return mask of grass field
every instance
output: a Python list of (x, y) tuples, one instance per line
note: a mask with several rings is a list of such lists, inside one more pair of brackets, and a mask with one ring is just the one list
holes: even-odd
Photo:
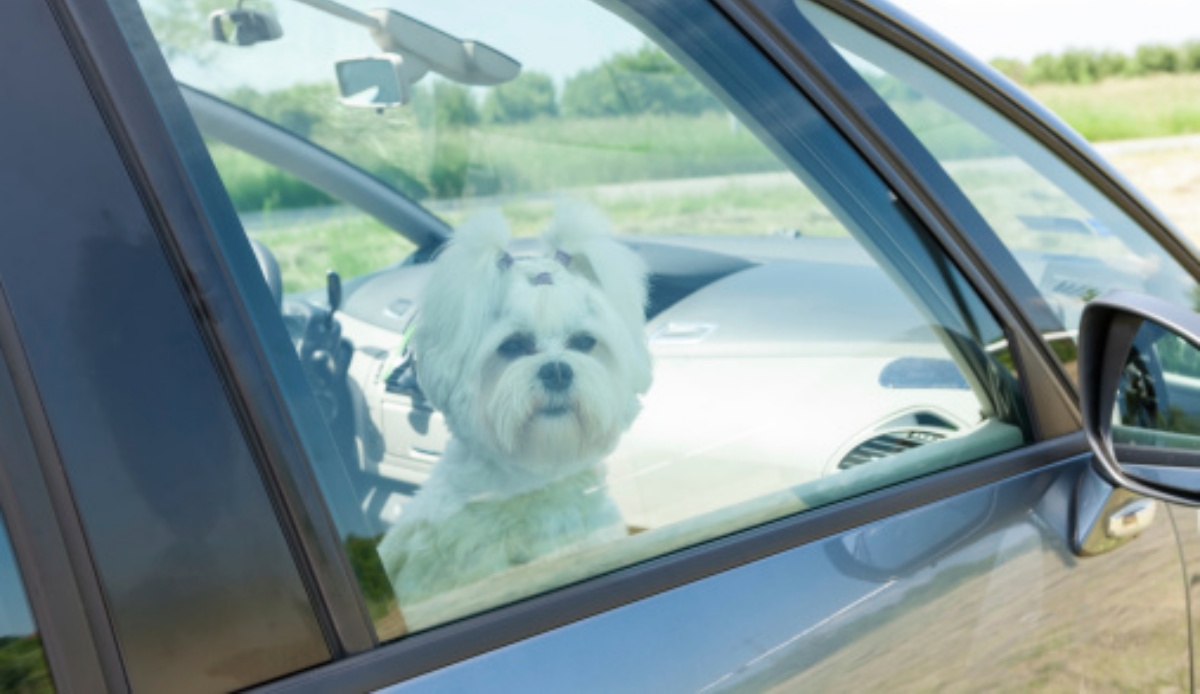
[(1039, 85), (1028, 90), (1031, 95), (1057, 114), (1087, 139), (1094, 142), (1170, 136), (1195, 133), (1200, 133), (1200, 74), (1164, 75), (1124, 79), (1116, 78), (1088, 85)]
[[(620, 232), (627, 234), (699, 233), (762, 234), (781, 232), (823, 236), (846, 233), (839, 222), (745, 129), (725, 115), (709, 114), (692, 117), (654, 115), (594, 120), (546, 120), (518, 125), (488, 126), (436, 138), (420, 133), (414, 121), (392, 124), (376, 119), (374, 130), (356, 122), (349, 130), (313, 134), (334, 150), (367, 146), (373, 162), (387, 162), (378, 174), (408, 191), (453, 225), (469, 214), (455, 199), (431, 199), (436, 173), (431, 167), (439, 148), (464, 156), (463, 195), (483, 197), (502, 210), (518, 236), (543, 228), (552, 215), (556, 197), (536, 191), (567, 191), (600, 207)], [(288, 292), (320, 286), (331, 267), (349, 278), (397, 261), (413, 249), (402, 237), (366, 216), (328, 211), (335, 201), (307, 185), (225, 146), (211, 143), (211, 152), (236, 206), (245, 213), (250, 231), (278, 254)], [(1030, 90), (1033, 96), (1055, 111), (1086, 138), (1095, 141), (1171, 136), (1200, 131), (1200, 75), (1162, 75), (1132, 79), (1115, 79), (1088, 85), (1042, 85)], [(1193, 238), (1200, 238), (1200, 213), (1193, 201), (1200, 191), (1200, 148), (1181, 152), (1165, 147), (1119, 153), (1111, 157), (1115, 164)], [(985, 154), (952, 120), (927, 109), (908, 115), (929, 125), (922, 135), (934, 149), (960, 152), (968, 158)], [(1036, 237), (1016, 227), (1004, 235), (1022, 246), (1053, 250), (1044, 244), (1061, 240)], [(986, 195), (976, 202), (1002, 210), (1010, 200)], [(1075, 215), (1075, 210), (1055, 210), (1048, 194), (1044, 214)], [(312, 214), (296, 214), (295, 208), (319, 210)], [(989, 188), (1007, 193), (1009, 186), (994, 185)]]

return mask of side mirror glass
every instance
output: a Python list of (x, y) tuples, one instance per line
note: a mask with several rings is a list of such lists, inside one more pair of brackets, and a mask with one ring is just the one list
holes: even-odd
[(1200, 450), (1200, 349), (1178, 334), (1150, 319), (1142, 323), (1134, 337), (1119, 383), (1113, 418), (1112, 438), (1115, 445), (1136, 445), (1160, 449)]
[(1107, 295), (1090, 303), (1085, 309), (1080, 328), (1080, 387), (1085, 430), (1101, 471), (1109, 481), (1139, 493), (1169, 501), (1200, 504), (1200, 315), (1189, 310), (1151, 297), (1124, 292)]

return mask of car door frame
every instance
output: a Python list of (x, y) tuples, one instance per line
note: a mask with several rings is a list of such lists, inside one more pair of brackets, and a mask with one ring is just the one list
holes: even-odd
[[(936, 172), (941, 169), (897, 120), (892, 124), (861, 89), (847, 94), (838, 68), (822, 38), (802, 46), (774, 19), (772, 1), (717, 0), (715, 4), (731, 19), (732, 29), (746, 34), (863, 154), (864, 158), (942, 243), (943, 249), (1009, 331), (1015, 355), (1031, 389), (1027, 397), (1038, 440), (1028, 447), (755, 528), (378, 648), (305, 445), (332, 446), (332, 441), (314, 442), (296, 427), (287, 399), (303, 382), (275, 383), (260, 374), (269, 373), (265, 351), (280, 349), (284, 335), (261, 335), (237, 297), (253, 302), (271, 302), (264, 287), (240, 286), (236, 277), (251, 275), (248, 255), (227, 254), (213, 227), (239, 223), (231, 206), (209, 206), (204, 199), (219, 182), (209, 162), (203, 181), (194, 179), (196, 165), (204, 171), (207, 154), (155, 46), (145, 46), (148, 28), (131, 49), (109, 5), (88, 0), (46, 0), (55, 11), (120, 148), (178, 268), (179, 277), (200, 309), (230, 388), (254, 426), (285, 524), (296, 539), (297, 552), (314, 579), (317, 610), (324, 614), (335, 662), (275, 684), (272, 688), (371, 688), (408, 678), (859, 525), (1083, 454), (1087, 451), (1070, 385), (1020, 306), (998, 282), (1008, 277), (988, 263), (980, 228), (954, 198), (956, 188)], [(145, 26), (135, 5), (117, 3), (121, 23)], [(1075, 151), (1045, 127), (1034, 134), (1069, 153)], [(1156, 219), (1127, 195), (1118, 200), (1151, 222)], [(1076, 168), (1090, 160), (1077, 152), (1067, 160)], [(1104, 180), (1102, 167), (1093, 166), (1088, 175)], [(857, 8), (859, 3), (828, 2), (830, 6)], [(1198, 276), (1194, 259), (1187, 267)]]

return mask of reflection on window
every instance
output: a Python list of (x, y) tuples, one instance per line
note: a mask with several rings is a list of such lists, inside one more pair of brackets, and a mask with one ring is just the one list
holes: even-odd
[(342, 474), (353, 497), (325, 488), (381, 639), (422, 630), (739, 530), (1013, 448), (1029, 434), (1014, 372), (1004, 365), (1006, 335), (958, 272), (898, 207), (894, 196), (820, 115), (705, 2), (656, 3), (675, 35), (631, 25), (589, 2), (522, 0), (497, 4), (430, 3), (405, 10), (452, 36), (477, 38), (521, 62), (519, 75), (492, 85), (471, 84), (435, 70), (403, 90), (349, 89), (368, 109), (346, 105), (332, 84), (334, 59), (363, 54), (370, 40), (360, 26), (333, 20), (309, 6), (276, 2), (284, 37), (251, 47), (185, 46), (159, 28), (176, 77), (341, 156), (394, 188), (376, 219), (305, 183), (339, 174), (313, 151), (294, 157), (292, 138), (253, 138), (258, 155), (236, 145), (244, 113), (226, 104), (225, 128), (204, 128), (211, 155), (248, 234), (259, 244), (264, 273), (282, 275), (279, 310), (341, 460), (317, 460), (322, 475)]

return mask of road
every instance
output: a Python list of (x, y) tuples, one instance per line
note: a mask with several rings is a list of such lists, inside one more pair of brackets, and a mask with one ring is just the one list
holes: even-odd
[(1132, 183), (1200, 249), (1200, 135), (1171, 137), (1095, 144), (1101, 155), (1106, 159)]

